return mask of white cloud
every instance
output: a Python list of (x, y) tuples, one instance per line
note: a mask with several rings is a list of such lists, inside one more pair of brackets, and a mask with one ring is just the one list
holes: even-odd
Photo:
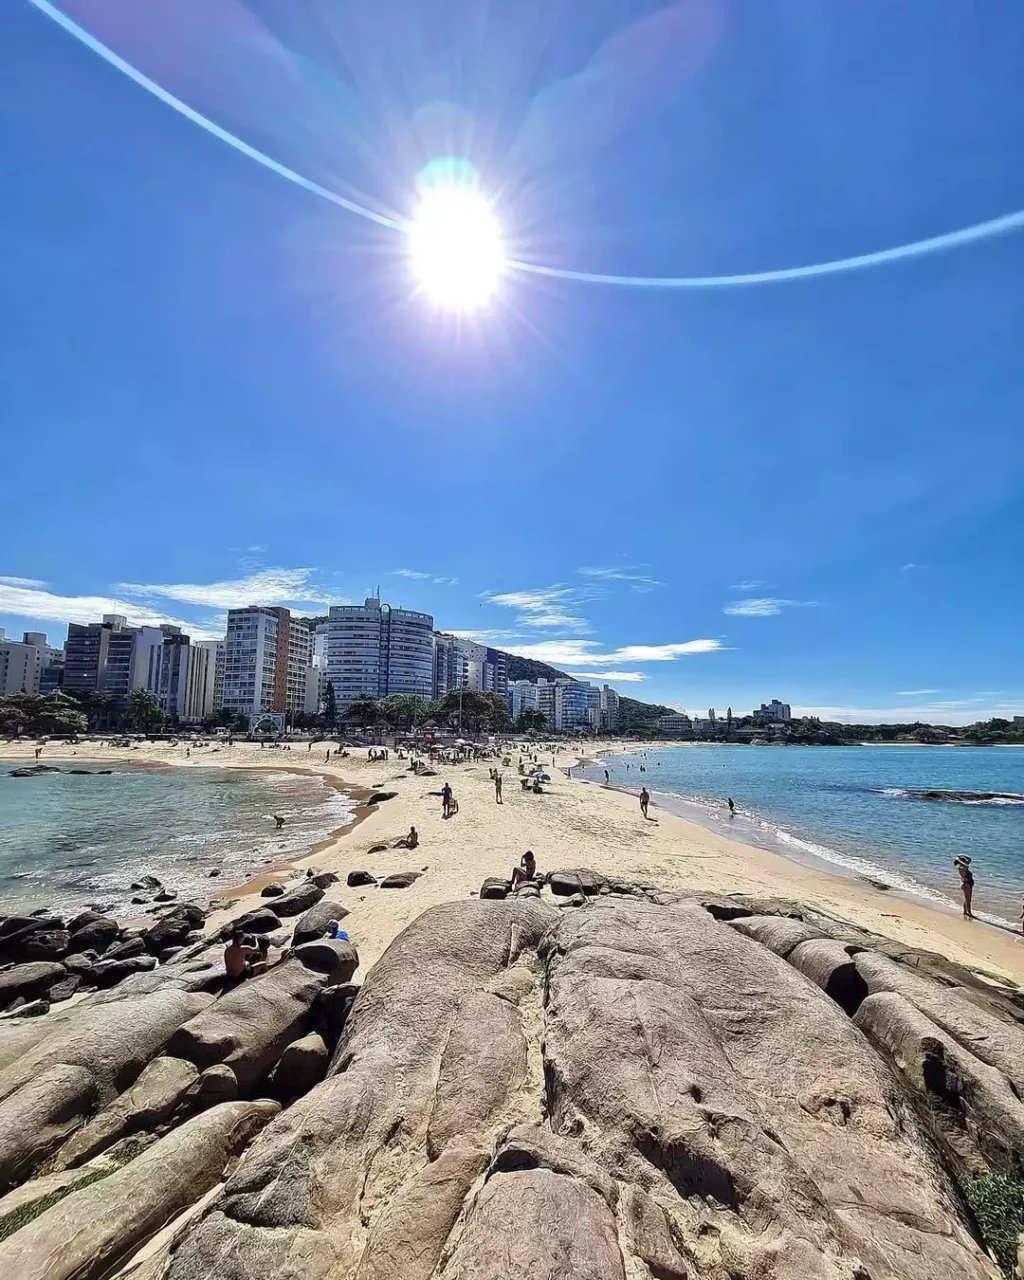
[(0, 581), (0, 613), (59, 623), (86, 623), (99, 621), (104, 613), (117, 613), (126, 617), (130, 625), (158, 626), (165, 623), (179, 626), (195, 639), (215, 639), (224, 636), (223, 625), (218, 629), (212, 619), (202, 623), (189, 622), (142, 605), (114, 597), (92, 596), (62, 596), (43, 590), (14, 586)]
[(629, 682), (639, 682), (649, 678), (639, 671), (612, 671), (568, 672), (568, 674), (574, 678), (586, 681), (597, 680)]
[(324, 597), (310, 581), (313, 569), (267, 568), (238, 579), (208, 584), (152, 584), (116, 583), (113, 589), (144, 598), (167, 598), (185, 603), (223, 609), (240, 608), (252, 605), (281, 605), (291, 601), (315, 606), (323, 603)]
[(597, 642), (577, 639), (561, 639), (523, 645), (510, 645), (510, 652), (559, 667), (576, 666), (594, 666), (609, 667), (619, 663), (671, 661), (684, 656), (721, 651), (723, 647), (720, 641), (712, 639), (702, 639), (656, 646), (631, 645), (608, 652), (593, 652), (599, 648)]
[(779, 615), (785, 608), (798, 607), (816, 607), (817, 601), (800, 601), (768, 597), (736, 600), (724, 606), (723, 612), (729, 615), (759, 617), (767, 617)]
[(483, 592), (483, 598), (502, 607), (519, 610), (516, 620), (518, 624), (537, 628), (560, 628), (582, 634), (588, 633), (590, 628), (586, 618), (568, 612), (566, 606), (578, 604), (597, 597), (593, 590), (583, 591), (561, 586), (554, 586), (545, 589), (499, 593)]
[(766, 588), (768, 585), (764, 580), (746, 580), (731, 585), (730, 590), (744, 593)]
[(14, 587), (37, 588), (45, 588), (48, 584), (43, 581), (31, 578), (12, 576), (0, 576), (0, 584)]
[(986, 720), (1000, 713), (999, 706), (983, 706), (976, 700), (949, 700), (949, 701), (902, 704), (892, 707), (824, 706), (793, 705), (793, 716), (816, 716), (823, 720), (869, 724), (918, 722), (949, 725), (963, 725)]
[(255, 544), (247, 547), (248, 552), (257, 554), (264, 553), (269, 549), (265, 544)]
[(922, 569), (928, 567), (913, 562), (909, 562), (902, 565), (901, 572), (908, 572)]
[(664, 584), (658, 580), (646, 575), (629, 572), (634, 566), (622, 566), (620, 567), (595, 567), (581, 568), (577, 571), (584, 576), (612, 581), (619, 581), (629, 584), (634, 591), (646, 592)]
[(936, 688), (923, 688), (920, 689), (896, 691), (894, 696), (901, 697), (918, 697), (930, 695), (941, 691)]
[(498, 629), (470, 629), (450, 628), (447, 633), (457, 637), (481, 643), (495, 643), (499, 641), (507, 642), (512, 640), (525, 638), (525, 637)]
[(401, 568), (390, 572), (394, 576), (400, 576), (414, 580), (430, 581), (435, 585), (454, 585), (458, 584), (458, 578), (453, 576), (437, 575), (432, 571), (425, 571)]

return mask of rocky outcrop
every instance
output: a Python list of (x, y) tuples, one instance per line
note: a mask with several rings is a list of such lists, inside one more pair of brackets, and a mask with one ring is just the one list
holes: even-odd
[(306, 968), (325, 975), (328, 985), (344, 984), (350, 981), (359, 965), (358, 952), (350, 942), (340, 939), (323, 938), (296, 947), (293, 954)]
[(273, 912), (279, 917), (289, 917), (302, 915), (316, 905), (323, 897), (325, 891), (311, 880), (306, 880), (298, 886), (274, 900)]
[(0, 1274), (24, 1280), (98, 1280), (106, 1276), (136, 1248), (218, 1182), (227, 1164), (278, 1111), (275, 1103), (265, 1101), (222, 1104), (180, 1127), (115, 1173), (73, 1192), (0, 1244)]
[[(186, 1231), (170, 1257), (168, 1280), (215, 1274), (236, 1279), (347, 1276), (360, 1280), (641, 1280), (763, 1280), (932, 1280), (940, 1276), (989, 1280), (997, 1274), (973, 1238), (962, 1200), (917, 1112), (909, 1090), (835, 1000), (782, 956), (713, 917), (697, 900), (665, 904), (596, 894), (585, 911), (562, 913), (534, 900), (470, 901), (430, 909), (410, 926), (373, 969), (355, 1002), (326, 1079), (282, 1113), (256, 1141), (215, 1206)], [(828, 985), (832, 951), (805, 952), (805, 965)]]
[(338, 902), (323, 898), (303, 914), (297, 922), (294, 929), (292, 944), (296, 946), (321, 938), (327, 933), (329, 923), (333, 920), (342, 921), (349, 913), (348, 909)]
[(324, 1078), (329, 1063), (329, 1052), (323, 1039), (317, 1032), (313, 1032), (293, 1042), (286, 1047), (271, 1075), (270, 1084), (275, 1096), (287, 1101), (303, 1095)]
[(55, 984), (67, 977), (67, 971), (61, 963), (50, 961), (38, 961), (16, 965), (9, 969), (0, 971), (0, 1009), (8, 1008), (16, 999), (31, 1000), (46, 995)]
[(316, 995), (327, 982), (325, 976), (308, 970), (297, 960), (289, 960), (252, 979), (247, 979), (174, 1032), (167, 1046), (168, 1053), (194, 1063), (200, 1070), (221, 1063), (231, 1068), (243, 1093), (247, 1093), (268, 1073), (289, 1043), (305, 1034), (311, 1021), (311, 1009)]
[(164, 1048), (171, 1034), (210, 1002), (210, 996), (167, 989), (127, 1001), (92, 1002), (38, 1019), (22, 1034), (5, 1032), (0, 1043), (0, 1191), (28, 1176), (98, 1109), (105, 1106), (134, 1083), (145, 1066)]

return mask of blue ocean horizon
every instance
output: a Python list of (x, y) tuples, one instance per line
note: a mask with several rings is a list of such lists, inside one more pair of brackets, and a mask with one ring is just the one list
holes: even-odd
[[(724, 744), (663, 747), (610, 757), (586, 769), (586, 777), (602, 782), (607, 768), (611, 785), (636, 789), (646, 784), (656, 805), (738, 840), (782, 854), (804, 864), (828, 865), (835, 871), (879, 881), (899, 891), (959, 911), (958, 877), (951, 860), (958, 855), (969, 854), (976, 879), (974, 910), (982, 918), (1019, 927), (1024, 880), (1024, 750), (1012, 748), (870, 746), (858, 747), (754, 747)], [(961, 798), (921, 798), (916, 792), (961, 793)], [(729, 817), (726, 798), (736, 801), (737, 815)], [(992, 799), (976, 798), (979, 793), (1003, 793)]]

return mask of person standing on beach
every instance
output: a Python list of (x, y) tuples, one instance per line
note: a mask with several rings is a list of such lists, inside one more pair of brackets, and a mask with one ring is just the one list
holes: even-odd
[(453, 794), (449, 783), (447, 781), (442, 788), (442, 806), (443, 816), (446, 820), (449, 816), (449, 811)]
[(650, 797), (646, 787), (642, 787), (640, 792), (639, 799), (640, 807), (645, 820), (648, 816), (648, 808)]
[(604, 772), (605, 786), (609, 785), (609, 771), (605, 768)]
[(495, 798), (497, 804), (503, 804), (502, 793), (502, 775), (499, 770), (495, 769), (494, 772)]
[(963, 899), (963, 914), (966, 919), (973, 920), (972, 904), (973, 890), (975, 882), (973, 874), (970, 868), (971, 860), (969, 856), (963, 855), (953, 859), (953, 865), (957, 868), (960, 879), (960, 886)]

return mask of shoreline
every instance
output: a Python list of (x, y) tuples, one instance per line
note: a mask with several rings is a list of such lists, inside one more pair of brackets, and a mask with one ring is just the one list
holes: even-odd
[[(513, 764), (505, 769), (504, 805), (496, 805), (487, 761), (440, 767), (432, 779), (408, 773), (406, 761), (369, 762), (362, 747), (334, 764), (283, 765), (249, 743), (218, 751), (216, 762), (205, 751), (185, 761), (183, 749), (159, 743), (131, 752), (156, 765), (306, 772), (351, 795), (356, 788), (394, 790), (396, 798), (366, 809), (365, 814), (275, 872), (274, 879), (298, 879), (310, 871), (333, 871), (340, 880), (327, 894), (349, 909), (345, 927), (360, 951), (364, 975), (400, 931), (429, 905), (477, 894), (487, 876), (507, 876), (526, 848), (534, 848), (541, 871), (582, 867), (658, 884), (668, 892), (746, 893), (795, 899), (904, 943), (940, 953), (981, 970), (1024, 982), (1024, 944), (1019, 936), (963, 919), (934, 905), (900, 897), (832, 869), (814, 868), (708, 829), (664, 809), (644, 824), (636, 807), (636, 795), (563, 773), (585, 760), (669, 745), (608, 741), (536, 750), (553, 777), (541, 797), (516, 788), (516, 751), (509, 752)], [(273, 903), (258, 896), (266, 881), (219, 887), (206, 928), (210, 933), (246, 910)], [(420, 873), (413, 886), (400, 890), (345, 886), (346, 873), (354, 869), (368, 869), (378, 878), (402, 869)], [(447, 778), (460, 802), (459, 815), (444, 821), (435, 796)], [(394, 849), (392, 844), (415, 824), (421, 840), (416, 851)], [(106, 764), (124, 759), (124, 749), (96, 748), (90, 758)], [(72, 758), (67, 748), (48, 748), (40, 763)], [(0, 745), (0, 761), (15, 755), (14, 749)]]

